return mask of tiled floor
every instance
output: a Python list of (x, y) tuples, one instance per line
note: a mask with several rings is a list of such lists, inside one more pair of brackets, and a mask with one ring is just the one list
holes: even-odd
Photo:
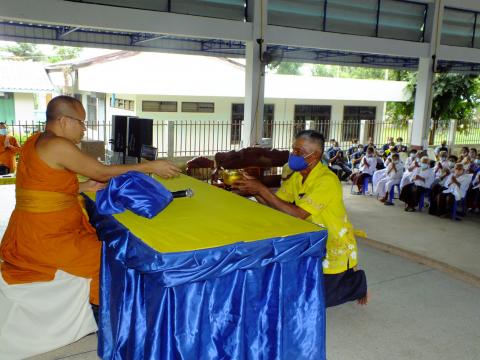
[[(344, 360), (348, 359), (363, 360), (451, 360), (479, 360), (480, 350), (480, 289), (469, 286), (444, 274), (408, 260), (369, 248), (360, 247), (360, 261), (367, 274), (371, 296), (371, 303), (365, 308), (353, 303), (327, 309), (327, 344), (328, 360)], [(84, 360), (99, 359), (96, 355), (96, 335), (91, 335), (76, 343), (50, 353), (35, 357), (30, 360), (51, 360), (55, 359)]]
[[(328, 360), (344, 360), (348, 359), (363, 360), (441, 360), (445, 359), (478, 360), (480, 352), (480, 289), (454, 279), (448, 275), (399, 257), (360, 245), (360, 265), (366, 270), (372, 302), (365, 308), (352, 303), (327, 310), (327, 342)], [(430, 217), (425, 214), (404, 213), (399, 206), (386, 209), (372, 198), (357, 197), (353, 198), (347, 195), (347, 205), (354, 225), (367, 231), (368, 235), (376, 240), (382, 239), (398, 246), (404, 246), (428, 255), (438, 256), (440, 259), (474, 272), (479, 270), (480, 244), (478, 219), (473, 217), (461, 223)], [(31, 358), (35, 360), (65, 359), (86, 360), (98, 359), (96, 353), (97, 335), (91, 335), (75, 343), (52, 352)], [(7, 186), (0, 186), (0, 229), (11, 211), (12, 189), (7, 190)]]

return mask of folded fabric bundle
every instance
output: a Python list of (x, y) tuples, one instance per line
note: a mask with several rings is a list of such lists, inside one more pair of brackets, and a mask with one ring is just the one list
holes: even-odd
[(123, 212), (127, 209), (139, 215), (150, 219), (155, 216), (166, 207), (173, 199), (171, 192), (167, 190), (164, 186), (154, 179), (140, 172), (131, 171), (111, 179), (107, 187), (101, 190), (96, 193), (96, 203), (99, 213), (103, 215), (109, 215)]

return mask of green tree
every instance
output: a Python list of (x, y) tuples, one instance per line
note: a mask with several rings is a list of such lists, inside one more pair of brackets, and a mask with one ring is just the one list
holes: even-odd
[(82, 49), (77, 47), (59, 46), (54, 46), (53, 49), (53, 54), (48, 57), (48, 62), (53, 63), (77, 58), (80, 54)]
[(316, 76), (331, 77), (343, 78), (366, 79), (382, 79), (389, 78), (391, 70), (382, 69), (378, 68), (360, 67), (348, 66), (334, 65), (322, 64), (316, 64), (312, 70), (312, 75)]
[[(457, 120), (457, 131), (468, 131), (476, 115), (480, 100), (478, 93), (480, 89), (480, 81), (478, 76), (448, 73), (436, 74), (433, 84), (433, 96), (431, 116), (433, 123), (429, 138), (429, 143), (432, 144), (434, 139), (435, 131), (438, 127), (447, 127), (451, 119)], [(393, 121), (404, 123), (409, 119), (413, 118), (415, 94), (416, 92), (416, 74), (412, 74), (409, 78), (406, 90), (408, 94), (408, 98), (406, 102), (394, 104), (387, 109), (387, 114)]]
[(45, 56), (38, 48), (35, 44), (25, 43), (16, 43), (18, 44), (8, 46), (1, 48), (2, 52), (6, 53), (6, 57), (11, 59), (18, 60), (27, 60), (40, 61), (44, 60)]
[(274, 71), (276, 74), (293, 75), (299, 75), (301, 74), (300, 69), (303, 65), (302, 63), (290, 62), (281, 62), (280, 64), (274, 67), (270, 65), (267, 65), (269, 69)]

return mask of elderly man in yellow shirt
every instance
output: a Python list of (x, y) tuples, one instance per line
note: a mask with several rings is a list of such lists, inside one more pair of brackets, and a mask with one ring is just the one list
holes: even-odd
[(368, 300), (366, 276), (363, 270), (356, 270), (358, 253), (352, 225), (349, 223), (342, 197), (342, 188), (337, 176), (321, 163), (324, 147), (324, 136), (318, 132), (313, 130), (306, 130), (297, 134), (293, 146), (293, 151), (289, 158), (289, 167), (294, 171), (290, 177), (283, 182), (279, 190), (274, 194), (260, 182), (252, 177), (246, 176), (233, 185), (242, 192), (254, 195), (259, 202), (286, 213), (311, 222), (327, 229), (328, 235), (326, 247), (327, 251), (323, 263), (326, 303), (326, 307), (339, 305), (349, 301), (357, 300), (359, 304), (366, 305)]

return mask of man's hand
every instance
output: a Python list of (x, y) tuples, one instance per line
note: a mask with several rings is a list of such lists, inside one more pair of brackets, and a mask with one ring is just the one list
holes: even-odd
[(266, 186), (264, 185), (258, 180), (246, 174), (243, 174), (243, 179), (237, 180), (232, 186), (232, 188), (237, 189), (241, 192), (246, 194), (255, 195), (259, 195), (262, 190), (266, 189)]
[(170, 178), (179, 176), (181, 172), (180, 168), (168, 161), (164, 160), (157, 160), (144, 163), (146, 167), (146, 172), (153, 173), (163, 178)]

